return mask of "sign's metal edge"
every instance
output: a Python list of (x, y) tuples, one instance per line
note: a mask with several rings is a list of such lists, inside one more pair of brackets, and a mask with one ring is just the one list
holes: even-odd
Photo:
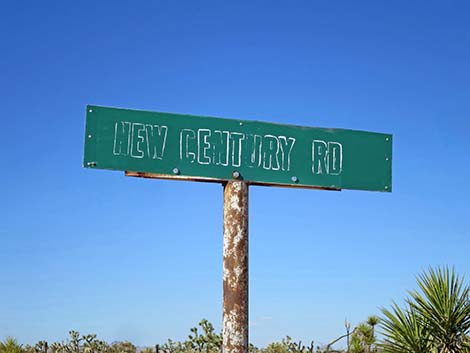
[[(125, 171), (124, 174), (129, 177), (136, 177), (154, 179), (169, 180), (188, 181), (203, 182), (218, 183), (222, 184), (238, 179), (222, 179), (206, 177), (199, 177), (179, 175), (163, 174), (151, 173), (145, 172), (141, 172)], [(350, 190), (375, 192), (386, 193), (391, 193), (391, 186), (388, 190), (378, 189), (358, 189), (340, 188), (336, 188), (317, 186), (312, 186), (301, 184), (293, 184), (269, 183), (253, 181), (246, 181), (247, 184), (255, 186), (274, 187), (292, 188), (303, 189), (321, 190), (332, 191), (337, 191)]]
[[(179, 175), (162, 174), (143, 172), (125, 171), (125, 176), (155, 179), (171, 180), (190, 181), (202, 182), (223, 183), (229, 182), (237, 179), (224, 179), (205, 177), (199, 177)], [(270, 186), (292, 188), (312, 189), (319, 190), (338, 191), (343, 190), (339, 188), (334, 188), (318, 186), (312, 186), (297, 184), (266, 183), (265, 182), (249, 181), (245, 182), (250, 185), (263, 186)]]
[(86, 114), (84, 136), (85, 142), (84, 146), (83, 167), (87, 168), (91, 168), (96, 166), (97, 155), (96, 146), (96, 139), (95, 132), (97, 131), (97, 127), (98, 121), (95, 119), (91, 119), (90, 110), (92, 106), (87, 104), (86, 110)]

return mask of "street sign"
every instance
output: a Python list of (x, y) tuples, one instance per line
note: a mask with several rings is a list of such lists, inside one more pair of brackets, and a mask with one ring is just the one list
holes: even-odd
[(127, 171), (131, 175), (190, 180), (222, 182), (237, 179), (249, 184), (330, 189), (346, 189), (369, 190), (390, 192), (392, 188), (392, 136), (387, 134), (341, 129), (315, 128), (276, 124), (250, 120), (228, 119), (112, 108), (96, 106), (87, 106), (84, 167)]
[(131, 110), (93, 106), (87, 106), (84, 166), (91, 168), (122, 170), (129, 176), (220, 182), (224, 182), (223, 298), (222, 353), (248, 353), (248, 227), (249, 185), (271, 185), (339, 190), (344, 189), (372, 190), (391, 192), (392, 135), (341, 129), (312, 128), (262, 122)]

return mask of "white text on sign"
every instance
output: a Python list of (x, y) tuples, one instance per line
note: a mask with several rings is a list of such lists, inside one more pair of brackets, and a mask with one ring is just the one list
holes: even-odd
[[(180, 129), (179, 134), (179, 159), (184, 162), (205, 165), (228, 166), (236, 168), (243, 165), (252, 168), (259, 168), (276, 171), (291, 171), (292, 153), (296, 142), (295, 138), (281, 135), (263, 134), (247, 134), (240, 132), (200, 128), (202, 129)], [(155, 125), (122, 121), (115, 124), (113, 154), (132, 158), (162, 160), (165, 156), (165, 150), (169, 128), (164, 125)], [(340, 175), (343, 167), (342, 145), (337, 142), (314, 140), (311, 146), (312, 174)]]

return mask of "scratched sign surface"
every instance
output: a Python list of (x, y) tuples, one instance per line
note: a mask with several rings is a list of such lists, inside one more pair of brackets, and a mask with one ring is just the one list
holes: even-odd
[(392, 188), (391, 182), (392, 136), (387, 134), (340, 129), (315, 128), (276, 124), (256, 121), (207, 117), (112, 108), (96, 106), (87, 106), (84, 165), (90, 168), (119, 170), (140, 173), (151, 173), (153, 177), (214, 181), (232, 180), (235, 176), (252, 184), (276, 185), (333, 189), (353, 189), (391, 192)]

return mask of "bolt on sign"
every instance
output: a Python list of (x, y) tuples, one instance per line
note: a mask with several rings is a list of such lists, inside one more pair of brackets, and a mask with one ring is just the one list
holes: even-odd
[(390, 192), (392, 188), (392, 136), (388, 134), (342, 129), (316, 128), (277, 124), (256, 121), (218, 118), (112, 108), (97, 106), (87, 106), (84, 167), (127, 171), (128, 175), (189, 180), (222, 182), (237, 179), (252, 185), (271, 185), (339, 190), (344, 189), (369, 190)]

